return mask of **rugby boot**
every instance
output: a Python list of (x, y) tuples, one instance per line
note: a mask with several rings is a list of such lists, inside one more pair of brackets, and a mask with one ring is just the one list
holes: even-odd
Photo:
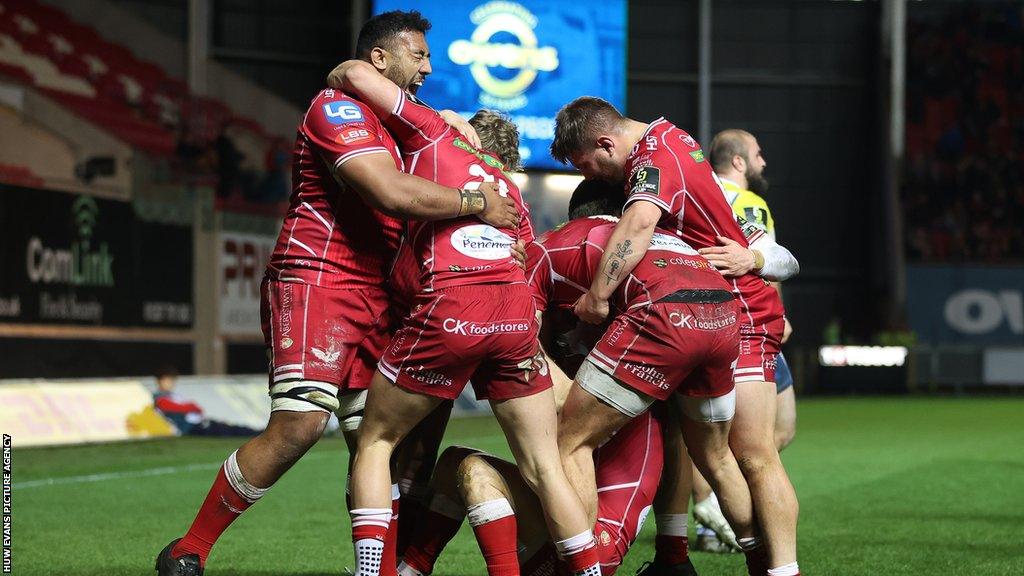
[(181, 538), (172, 541), (161, 551), (156, 560), (155, 570), (157, 571), (159, 576), (202, 576), (204, 571), (198, 555), (194, 554), (188, 554), (177, 557), (172, 557), (172, 550)]

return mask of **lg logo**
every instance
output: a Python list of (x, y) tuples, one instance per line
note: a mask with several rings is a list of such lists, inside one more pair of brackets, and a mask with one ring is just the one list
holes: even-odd
[(1024, 334), (1024, 299), (1020, 290), (1001, 290), (997, 292), (979, 289), (966, 289), (953, 294), (946, 302), (944, 310), (945, 320), (951, 327), (960, 332), (974, 335), (985, 334), (999, 329), (1005, 319), (1010, 330), (1015, 334)]

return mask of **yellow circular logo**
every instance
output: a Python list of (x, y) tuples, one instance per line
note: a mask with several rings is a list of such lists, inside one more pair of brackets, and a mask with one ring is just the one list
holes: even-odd
[[(489, 98), (481, 97), (482, 103), (508, 110), (520, 108), (526, 104), (523, 94), (537, 78), (539, 72), (551, 72), (558, 68), (559, 64), (557, 49), (551, 46), (540, 46), (534, 30), (538, 19), (526, 8), (514, 2), (494, 1), (480, 6), (471, 13), (470, 18), (477, 27), (468, 39), (455, 40), (448, 48), (448, 56), (455, 64), (468, 66), (474, 79)], [(492, 69), (498, 67), (519, 71), (514, 76), (504, 79), (493, 74)], [(492, 41), (495, 36), (505, 32), (515, 38), (517, 42)]]

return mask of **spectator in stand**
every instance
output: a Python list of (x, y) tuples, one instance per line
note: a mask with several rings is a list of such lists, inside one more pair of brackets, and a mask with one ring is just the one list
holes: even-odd
[(230, 424), (205, 418), (202, 408), (193, 401), (185, 399), (175, 392), (177, 381), (177, 372), (175, 368), (167, 366), (161, 368), (156, 378), (158, 388), (154, 395), (154, 408), (175, 426), (182, 435), (205, 436), (255, 436), (260, 430)]

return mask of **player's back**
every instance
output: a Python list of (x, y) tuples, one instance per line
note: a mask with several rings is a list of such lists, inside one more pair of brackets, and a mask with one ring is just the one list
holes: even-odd
[[(537, 298), (538, 291), (544, 292), (537, 303), (546, 307), (548, 303), (564, 307), (572, 306), (582, 293), (590, 286), (606, 245), (617, 223), (617, 218), (606, 216), (596, 216), (572, 220), (561, 227), (544, 234), (532, 245), (528, 247), (528, 280)], [(656, 229), (646, 254), (616, 291), (614, 297), (615, 304), (621, 310), (657, 301), (675, 291), (687, 289), (706, 289), (729, 290), (729, 286), (717, 271), (693, 248), (667, 230)]]
[(511, 246), (518, 238), (528, 243), (534, 239), (526, 205), (519, 190), (506, 172), (504, 164), (494, 154), (474, 148), (429, 107), (403, 97), (397, 108), (384, 122), (399, 141), (408, 172), (445, 186), (473, 189), (485, 182), (496, 182), (502, 194), (513, 198), (522, 216), (519, 229), (497, 229), (473, 216), (432, 222), (410, 222), (408, 236), (420, 267), (420, 288), (426, 292), (451, 286), (490, 283), (525, 282), (524, 274), (511, 255)]
[(387, 267), (397, 248), (402, 225), (400, 221), (368, 206), (354, 190), (338, 181), (332, 172), (350, 159), (366, 154), (389, 153), (400, 169), (401, 163), (395, 142), (371, 111), (362, 103), (339, 91), (328, 89), (320, 92), (312, 101), (297, 131), (292, 175), (293, 187), (288, 210), (267, 270), (279, 280), (303, 282), (331, 288), (344, 288), (382, 285)]
[[(652, 122), (628, 159), (626, 165), (628, 204), (640, 200), (650, 201), (660, 207), (664, 213), (659, 226), (671, 231), (697, 249), (719, 245), (718, 236), (726, 237), (746, 247), (765, 232), (755, 226), (741, 227), (726, 199), (722, 186), (697, 142), (689, 134), (662, 118)], [(751, 273), (729, 280), (732, 290), (738, 295), (748, 323), (761, 324), (782, 317), (783, 307), (777, 293), (760, 276)]]

